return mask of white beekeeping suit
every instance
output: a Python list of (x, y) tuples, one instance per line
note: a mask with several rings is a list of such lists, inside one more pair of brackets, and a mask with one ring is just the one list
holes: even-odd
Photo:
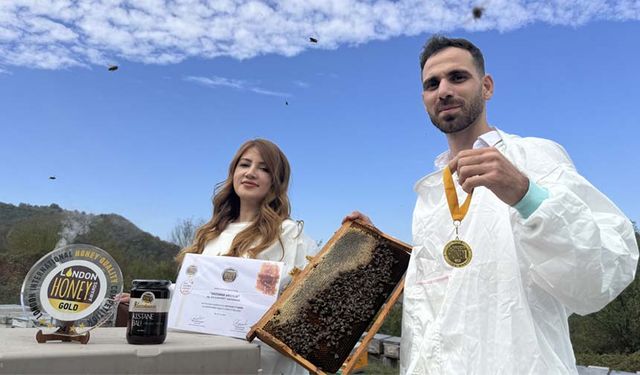
[[(575, 361), (569, 335), (567, 318), (572, 313), (587, 314), (599, 310), (612, 300), (633, 280), (638, 259), (638, 251), (632, 224), (617, 207), (578, 173), (564, 150), (550, 140), (523, 138), (495, 131), (475, 143), (481, 146), (494, 146), (533, 182), (548, 190), (549, 197), (526, 219), (484, 187), (475, 188), (468, 213), (460, 225), (460, 237), (474, 249), (471, 263), (464, 268), (453, 268), (445, 262), (442, 253), (445, 244), (456, 236), (444, 192), (441, 170), (426, 176), (417, 183), (415, 189), (418, 195), (413, 221), (414, 249), (407, 273), (404, 296), (401, 353), (401, 374), (576, 374)], [(464, 200), (465, 193), (457, 186), (458, 195)]]

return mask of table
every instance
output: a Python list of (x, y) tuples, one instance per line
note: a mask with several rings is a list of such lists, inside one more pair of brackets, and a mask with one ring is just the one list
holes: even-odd
[(220, 336), (170, 331), (164, 344), (156, 345), (131, 345), (126, 342), (126, 328), (99, 328), (92, 330), (89, 343), (85, 345), (74, 342), (50, 342), (39, 344), (35, 341), (36, 328), (8, 328), (0, 329), (0, 374), (17, 374), (21, 373), (38, 374), (200, 374), (257, 374), (260, 366), (260, 351), (257, 345), (242, 340)]

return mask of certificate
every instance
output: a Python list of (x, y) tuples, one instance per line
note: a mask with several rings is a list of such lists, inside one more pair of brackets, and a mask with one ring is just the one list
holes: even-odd
[(186, 254), (176, 282), (169, 312), (169, 328), (197, 332), (244, 338), (252, 325), (258, 321), (277, 299), (283, 267), (283, 262), (264, 261), (252, 259), (222, 256), (205, 256), (198, 254)]

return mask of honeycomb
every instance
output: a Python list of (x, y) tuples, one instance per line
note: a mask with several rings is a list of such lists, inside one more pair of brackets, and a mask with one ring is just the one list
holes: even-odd
[(263, 327), (265, 331), (288, 346), (292, 351), (301, 356), (323, 371), (336, 373), (360, 338), (370, 325), (404, 274), (409, 262), (409, 253), (406, 247), (362, 226), (354, 226), (350, 227), (321, 253), (320, 259), (307, 274), (305, 278), (290, 287), (295, 289), (286, 299), (277, 301), (278, 307)]

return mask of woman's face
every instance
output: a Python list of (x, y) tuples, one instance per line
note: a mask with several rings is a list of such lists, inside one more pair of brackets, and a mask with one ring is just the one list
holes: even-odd
[(258, 205), (263, 201), (271, 189), (272, 183), (272, 176), (256, 147), (251, 147), (242, 154), (234, 171), (233, 178), (233, 187), (242, 204), (247, 204)]

